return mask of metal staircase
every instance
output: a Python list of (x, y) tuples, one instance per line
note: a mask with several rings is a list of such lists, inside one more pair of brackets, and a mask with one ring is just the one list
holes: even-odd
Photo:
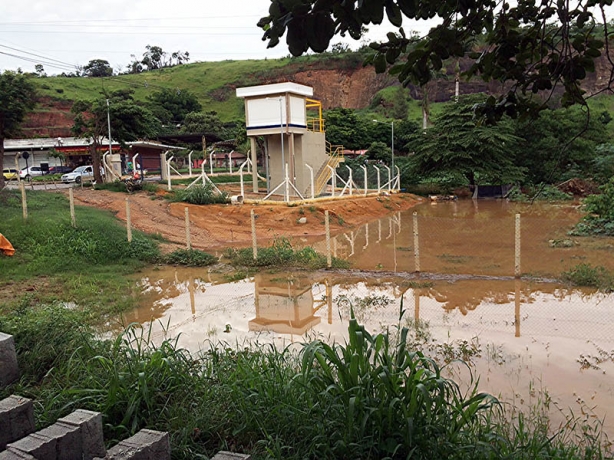
[[(320, 168), (314, 180), (314, 196), (319, 196), (323, 191), (330, 179), (330, 170), (328, 166), (335, 168), (343, 161), (342, 151), (344, 150), (342, 145), (332, 145), (328, 142), (326, 142), (326, 146), (328, 155), (328, 159)], [(305, 194), (307, 197), (310, 185), (308, 186)]]

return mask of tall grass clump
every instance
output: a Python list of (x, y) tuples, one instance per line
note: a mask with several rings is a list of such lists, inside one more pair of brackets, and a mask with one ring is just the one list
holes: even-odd
[(174, 200), (197, 205), (218, 204), (230, 203), (230, 199), (227, 193), (224, 192), (220, 193), (217, 192), (211, 183), (208, 182), (204, 185), (198, 185), (182, 190), (178, 190), (175, 194)]
[(604, 266), (594, 266), (590, 264), (579, 264), (562, 273), (562, 279), (574, 286), (588, 287), (592, 287), (606, 292), (610, 292), (614, 290), (614, 275), (608, 271)]
[[(317, 269), (326, 268), (327, 264), (326, 256), (318, 253), (311, 247), (306, 247), (299, 249), (295, 249), (287, 238), (276, 238), (270, 247), (258, 248), (257, 258), (253, 259), (253, 252), (252, 248), (233, 249), (232, 248), (225, 250), (224, 257), (230, 260), (231, 264), (236, 266), (251, 267), (296, 267), (312, 269)], [(332, 263), (333, 268), (349, 268), (349, 263), (341, 259), (333, 258)]]
[(210, 254), (203, 251), (192, 249), (188, 250), (184, 249), (178, 249), (164, 256), (164, 261), (169, 264), (174, 265), (181, 265), (194, 267), (195, 266), (206, 266), (215, 264), (218, 260), (218, 258)]

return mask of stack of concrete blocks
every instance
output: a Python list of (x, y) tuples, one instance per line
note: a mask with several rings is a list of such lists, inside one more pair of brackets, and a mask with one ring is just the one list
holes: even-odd
[[(84, 410), (77, 410), (48, 427), (35, 433), (33, 404), (31, 400), (13, 395), (0, 401), (0, 460), (22, 460), (26, 459), (45, 460), (91, 460), (95, 459), (118, 460), (170, 460), (170, 445), (168, 433), (146, 430), (142, 430), (132, 437), (119, 443), (107, 452), (104, 444), (102, 418), (101, 413)], [(0, 389), (19, 379), (19, 372), (13, 337), (0, 332)]]

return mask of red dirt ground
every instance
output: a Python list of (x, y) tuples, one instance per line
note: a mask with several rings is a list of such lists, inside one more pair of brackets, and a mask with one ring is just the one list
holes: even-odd
[[(256, 216), (256, 232), (259, 245), (267, 245), (277, 237), (298, 238), (305, 240), (320, 238), (325, 234), (324, 213), (329, 210), (331, 233), (335, 234), (376, 219), (392, 212), (406, 210), (418, 203), (419, 198), (406, 194), (396, 194), (388, 196), (356, 197), (333, 201), (324, 201), (298, 206), (288, 206), (275, 203), (232, 205), (213, 205), (201, 206), (175, 202), (171, 203), (164, 199), (164, 191), (156, 194), (141, 192), (129, 195), (132, 227), (148, 233), (159, 234), (171, 243), (171, 247), (185, 244), (185, 208), (189, 208), (192, 247), (200, 249), (219, 249), (230, 246), (250, 246), (252, 239), (251, 233), (250, 212), (254, 208)], [(121, 221), (126, 221), (126, 194), (107, 191), (74, 188), (75, 203), (113, 211)], [(302, 216), (308, 221), (303, 224), (297, 223)]]

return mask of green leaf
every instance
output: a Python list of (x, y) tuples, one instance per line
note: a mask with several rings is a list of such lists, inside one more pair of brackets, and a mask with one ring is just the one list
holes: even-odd
[(386, 13), (388, 18), (392, 25), (397, 27), (401, 27), (402, 23), (402, 16), (400, 8), (395, 4), (393, 0), (386, 0)]

